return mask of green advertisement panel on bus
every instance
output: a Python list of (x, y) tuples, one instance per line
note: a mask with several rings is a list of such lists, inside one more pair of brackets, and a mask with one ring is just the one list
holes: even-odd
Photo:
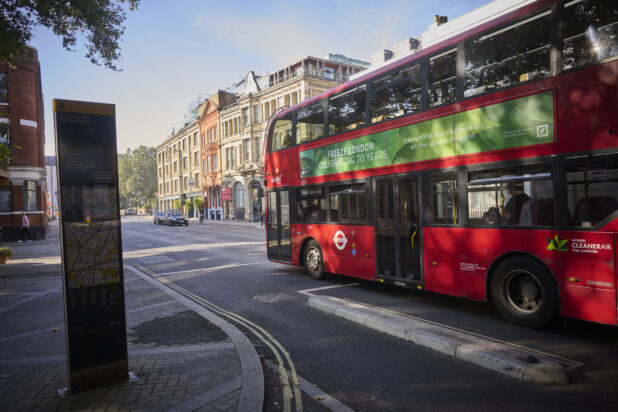
[(553, 91), (545, 92), (410, 125), (300, 152), (301, 178), (310, 177), (440, 158), (548, 143), (554, 142), (554, 118)]

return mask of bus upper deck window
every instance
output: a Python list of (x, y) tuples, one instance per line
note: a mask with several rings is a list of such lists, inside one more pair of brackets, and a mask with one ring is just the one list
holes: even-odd
[(290, 146), (292, 142), (292, 115), (291, 113), (277, 120), (276, 121), (272, 130), (272, 133), (270, 137), (269, 147), (270, 151), (275, 151), (280, 149), (285, 148)]
[(465, 51), (464, 96), (471, 96), (530, 80), (550, 76), (550, 12), (547, 11), (513, 25), (465, 42)]
[(616, 39), (618, 35), (618, 10), (615, 0), (575, 0), (565, 4), (563, 16), (564, 28), (563, 57), (563, 66), (564, 70), (595, 63), (614, 56), (618, 55), (618, 43)]
[(429, 105), (434, 106), (442, 104), (455, 99), (456, 81), (456, 49), (451, 49), (430, 58), (428, 85)]
[(296, 143), (299, 144), (308, 141), (314, 140), (324, 135), (324, 112), (322, 102), (318, 102), (302, 109), (297, 112), (296, 121)]

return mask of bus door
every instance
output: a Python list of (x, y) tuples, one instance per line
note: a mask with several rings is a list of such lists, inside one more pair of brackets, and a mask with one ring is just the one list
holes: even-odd
[(268, 203), (267, 207), (268, 209), (267, 234), (268, 254), (270, 259), (282, 261), (291, 261), (290, 212), (289, 193), (287, 189), (275, 191), (269, 191), (267, 199)]
[(421, 271), (420, 250), (421, 246), (420, 235), (421, 231), (419, 205), (418, 179), (417, 175), (383, 177), (376, 180), (376, 205), (375, 212), (376, 216), (377, 268), (378, 277), (407, 282), (419, 282), (421, 278)]

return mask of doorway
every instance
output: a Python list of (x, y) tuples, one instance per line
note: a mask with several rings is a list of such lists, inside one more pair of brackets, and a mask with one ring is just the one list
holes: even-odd
[(267, 239), (269, 259), (290, 262), (291, 260), (290, 206), (288, 189), (274, 191), (269, 191), (267, 198), (267, 228)]
[(377, 276), (405, 282), (421, 282), (421, 230), (419, 204), (419, 193), (418, 174), (401, 176), (392, 176), (376, 179), (375, 184), (375, 192), (376, 206), (375, 210), (376, 234), (377, 268)]

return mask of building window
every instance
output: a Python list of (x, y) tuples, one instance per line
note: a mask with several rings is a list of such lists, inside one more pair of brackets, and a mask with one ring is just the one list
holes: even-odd
[(255, 105), (254, 107), (253, 105), (253, 123), (258, 123), (259, 121), (259, 105)]
[(23, 192), (24, 210), (29, 211), (33, 211), (37, 210), (37, 188), (36, 181), (24, 181), (23, 188)]
[(212, 157), (212, 171), (216, 172), (218, 169), (218, 158), (217, 154), (213, 154)]
[(0, 123), (0, 144), (3, 144), (8, 145), (10, 142), (10, 125), (6, 123)]
[(205, 161), (205, 171), (210, 172), (211, 172), (210, 162), (211, 160), (210, 156), (207, 156), (207, 159)]
[(8, 74), (5, 72), (0, 72), (0, 103), (8, 103)]
[(198, 152), (196, 152), (198, 151), (194, 152), (194, 167), (197, 167), (199, 165), (198, 158)]
[(247, 107), (242, 109), (242, 125), (244, 126), (248, 126), (250, 122), (249, 111), (249, 107)]
[(13, 210), (12, 191), (12, 187), (11, 183), (8, 179), (4, 179), (0, 178), (0, 212), (12, 212)]
[(243, 208), (244, 206), (244, 201), (245, 191), (244, 186), (242, 183), (238, 182), (234, 185), (234, 207), (237, 208)]
[(250, 139), (247, 139), (243, 140), (243, 160), (246, 162), (250, 161)]
[(260, 138), (258, 137), (254, 139), (254, 152), (255, 162), (260, 162), (261, 160), (261, 159), (260, 152), (261, 154), (260, 145)]
[(195, 180), (194, 184), (195, 182), (195, 187), (199, 187), (200, 186), (199, 177), (200, 176), (199, 173), (195, 173), (194, 180)]
[(186, 170), (187, 168), (187, 158), (185, 155), (182, 160), (183, 168), (183, 170)]

